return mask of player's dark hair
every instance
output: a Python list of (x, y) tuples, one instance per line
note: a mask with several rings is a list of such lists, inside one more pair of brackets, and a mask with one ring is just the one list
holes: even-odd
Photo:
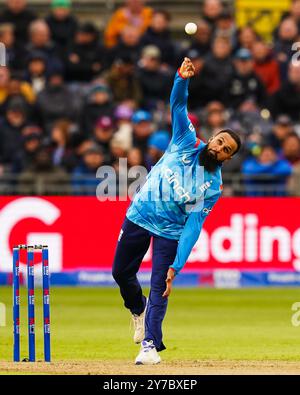
[(242, 144), (240, 137), (237, 133), (232, 130), (228, 128), (220, 130), (217, 134), (216, 132), (215, 137), (221, 133), (226, 133), (230, 135), (233, 138), (237, 145), (237, 149), (235, 151), (232, 155), (236, 154), (240, 149)]

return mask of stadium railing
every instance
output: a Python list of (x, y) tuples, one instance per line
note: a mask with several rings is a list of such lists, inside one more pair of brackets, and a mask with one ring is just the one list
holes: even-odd
[[(80, 196), (85, 195), (92, 196), (96, 195), (97, 186), (101, 184), (101, 180), (93, 176), (69, 176), (59, 180), (54, 176), (52, 180), (47, 174), (45, 181), (41, 181), (42, 178), (36, 178), (22, 179), (18, 176), (9, 174), (5, 174), (0, 177), (0, 195), (4, 196), (27, 195), (53, 195), (60, 196), (69, 195)], [(264, 174), (247, 176), (237, 173), (223, 173), (224, 191), (222, 196), (260, 196), (264, 197), (281, 196), (295, 196), (300, 195), (300, 191), (291, 189), (285, 180), (281, 177), (268, 174)], [(106, 197), (108, 195), (107, 190), (116, 192), (119, 197), (119, 191), (127, 191), (126, 186), (120, 184), (114, 185), (106, 181), (108, 185), (108, 189), (104, 189)], [(129, 186), (132, 180), (127, 180)]]

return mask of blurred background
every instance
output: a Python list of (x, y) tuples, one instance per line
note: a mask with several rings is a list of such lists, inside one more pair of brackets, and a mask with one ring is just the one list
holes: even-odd
[[(300, 46), (300, 0), (226, 0), (169, 0), (161, 1), (123, 0), (51, 0), (0, 0), (0, 40), (6, 47), (6, 66), (0, 66), (0, 246), (3, 256), (0, 267), (3, 274), (11, 270), (11, 247), (14, 243), (49, 242), (54, 274), (69, 270), (69, 279), (58, 277), (57, 282), (91, 283), (100, 284), (112, 281), (109, 270), (118, 233), (128, 204), (122, 183), (118, 176), (119, 158), (127, 158), (128, 168), (141, 164), (150, 170), (163, 154), (170, 140), (172, 127), (169, 109), (169, 97), (175, 72), (185, 56), (191, 57), (197, 71), (189, 86), (189, 116), (200, 138), (206, 141), (219, 129), (229, 127), (239, 132), (243, 140), (243, 149), (231, 162), (223, 166), (224, 198), (217, 206), (193, 252), (181, 281), (193, 284), (236, 286), (243, 284), (300, 284), (300, 231), (298, 227), (300, 184), (300, 67), (297, 50)], [(95, 197), (101, 179), (96, 178), (96, 170), (102, 165), (114, 166), (118, 188), (106, 194), (123, 197), (123, 202), (98, 202)], [(186, 35), (184, 25), (193, 21), (199, 26), (195, 35)], [(97, 247), (75, 252), (76, 247), (85, 243)], [(79, 272), (81, 268), (101, 271), (100, 277), (90, 271)], [(151, 252), (145, 259), (145, 268), (150, 268)], [(0, 282), (9, 283), (8, 276), (0, 274)], [(134, 181), (128, 176), (127, 183)]]

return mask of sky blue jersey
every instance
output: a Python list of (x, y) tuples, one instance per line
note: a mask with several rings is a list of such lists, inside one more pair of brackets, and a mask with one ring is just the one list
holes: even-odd
[(175, 78), (170, 100), (171, 107), (173, 134), (170, 143), (165, 153), (148, 175), (145, 184), (135, 196), (126, 214), (128, 219), (138, 225), (148, 230), (153, 234), (170, 239), (174, 239), (179, 241), (175, 260), (170, 267), (174, 268), (176, 275), (181, 270), (186, 262), (191, 251), (199, 236), (205, 219), (220, 196), (222, 187), (221, 165), (213, 172), (208, 172), (199, 163), (199, 154), (206, 145), (196, 137), (196, 132), (188, 117), (187, 108), (188, 86), (189, 80), (181, 77), (177, 71)]

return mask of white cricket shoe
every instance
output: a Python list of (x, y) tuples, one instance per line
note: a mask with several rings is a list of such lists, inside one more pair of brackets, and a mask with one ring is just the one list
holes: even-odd
[(146, 306), (142, 314), (138, 315), (134, 314), (132, 314), (132, 320), (134, 328), (134, 335), (133, 337), (134, 343), (138, 344), (142, 342), (145, 336), (145, 320), (146, 312), (148, 301), (148, 299), (147, 298), (146, 305)]
[(157, 351), (154, 345), (152, 340), (150, 341), (142, 341), (141, 345), (141, 349), (138, 355), (135, 360), (135, 364), (138, 365), (153, 365), (157, 364), (161, 362), (161, 357), (159, 356)]

